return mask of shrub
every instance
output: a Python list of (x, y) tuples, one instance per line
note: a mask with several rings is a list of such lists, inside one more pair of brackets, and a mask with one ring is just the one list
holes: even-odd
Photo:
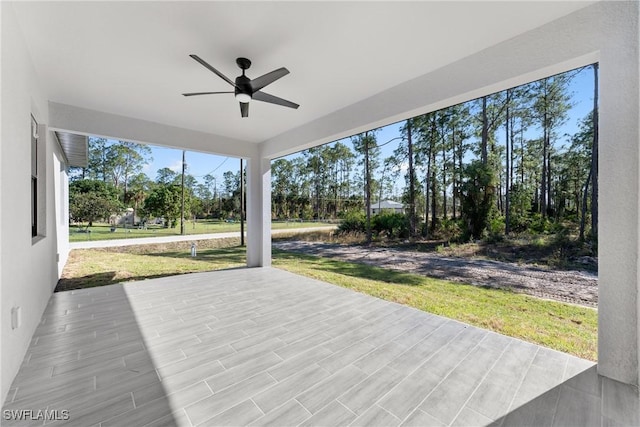
[(465, 234), (470, 238), (477, 239), (481, 237), (488, 226), (492, 215), (492, 210), (495, 209), (495, 189), (496, 179), (495, 174), (489, 165), (484, 164), (479, 161), (474, 161), (463, 170), (463, 179), (460, 187), (462, 215), (466, 223), (466, 227)]
[(339, 234), (344, 234), (364, 232), (365, 230), (365, 216), (363, 212), (352, 211), (345, 214), (343, 218), (339, 224), (337, 232)]
[(529, 230), (534, 233), (546, 233), (551, 230), (552, 224), (548, 219), (543, 217), (540, 213), (534, 213), (531, 217), (529, 225)]
[(404, 214), (396, 213), (383, 213), (372, 217), (372, 230), (379, 234), (386, 234), (386, 236), (390, 238), (401, 237), (408, 237), (409, 233), (409, 223), (408, 219)]
[(502, 241), (504, 238), (504, 232), (505, 226), (504, 217), (500, 216), (496, 216), (490, 219), (489, 224), (487, 228), (487, 238), (484, 240), (488, 243), (496, 243)]

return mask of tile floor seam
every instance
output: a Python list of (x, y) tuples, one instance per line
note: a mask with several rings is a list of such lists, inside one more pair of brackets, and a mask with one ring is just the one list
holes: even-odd
[(566, 381), (566, 375), (569, 363), (569, 357), (567, 357), (565, 361), (565, 362), (562, 375), (561, 377), (561, 381)]
[[(253, 399), (253, 397), (250, 397), (249, 400), (250, 401), (254, 404), (254, 406), (258, 408), (258, 410), (263, 414), (260, 416), (265, 416), (266, 414), (256, 403)], [(274, 410), (277, 409), (276, 407)]]
[[(409, 351), (429, 338), (439, 330), (445, 326), (448, 322), (445, 321), (428, 334), (422, 338), (414, 344), (406, 349), (405, 351), (399, 354), (399, 355), (395, 357), (398, 358), (402, 356)], [(460, 334), (464, 331), (464, 328), (450, 340), (445, 345), (452, 341)], [(395, 338), (398, 338), (406, 333), (411, 332), (409, 331), (408, 331)], [(419, 327), (421, 325), (419, 325), (415, 327)]]
[[(484, 337), (473, 347), (468, 350), (467, 355), (460, 360), (457, 364), (450, 369), (446, 374), (431, 390), (416, 406), (416, 408), (420, 408), (420, 407), (429, 397), (451, 374), (464, 360), (466, 360), (473, 351), (480, 346), (483, 341), (488, 337), (489, 333), (486, 333)], [(434, 356), (442, 351), (447, 346), (445, 345), (427, 359), (406, 377), (399, 384), (403, 382), (413, 373), (418, 369), (428, 362)], [(441, 420), (437, 417), (424, 410), (422, 411), (433, 417), (446, 424), (448, 424)], [(401, 422), (405, 422), (409, 417), (405, 417)], [(465, 328), (459, 333), (463, 333), (462, 332), (467, 329)], [(450, 342), (454, 340), (448, 341)]]
[(195, 426), (194, 425), (193, 423), (188, 416), (188, 415), (184, 407), (182, 407), (177, 411), (179, 412), (181, 411), (188, 422), (190, 426), (191, 427)]
[[(328, 344), (346, 334), (351, 333), (366, 327), (370, 326), (376, 323), (366, 323), (366, 324), (358, 328), (351, 330), (347, 331), (344, 333), (332, 338), (329, 342), (326, 342), (322, 344), (319, 344), (315, 347)], [(353, 342), (348, 346), (338, 351), (333, 352), (334, 355), (358, 343), (363, 342), (370, 337), (378, 334), (377, 332), (373, 332), (358, 340)], [(376, 346), (371, 350), (357, 359), (352, 362), (351, 364), (367, 356), (371, 353), (376, 350), (383, 345), (393, 341), (392, 339), (380, 345)], [(330, 355), (326, 358), (331, 357)], [(340, 326), (338, 325), (336, 328)]]
[[(427, 412), (425, 412), (418, 407), (421, 405), (417, 405), (404, 419), (400, 419), (391, 412), (380, 406), (380, 407), (393, 416), (398, 419), (399, 419), (399, 423), (398, 426), (402, 425), (405, 422), (412, 417), (415, 413), (420, 412), (427, 414), (425, 413)], [(427, 415), (431, 416), (429, 414), (428, 413)]]
[[(357, 420), (358, 416), (358, 415), (341, 402), (336, 399), (335, 399), (331, 401), (331, 403), (336, 402), (356, 417)], [(322, 410), (320, 410), (316, 413), (318, 413)], [(373, 406), (376, 404), (372, 405)]]
[[(387, 395), (397, 388), (408, 378), (419, 369), (432, 358), (439, 353), (451, 342), (455, 340), (458, 336), (464, 332), (466, 328), (461, 329), (454, 337), (445, 344), (441, 346), (441, 348), (432, 354), (420, 364), (415, 368), (409, 372), (394, 386), (376, 400), (369, 408), (372, 406), (377, 405), (381, 407), (386, 410), (382, 405), (378, 405), (380, 401), (384, 399)], [(371, 374), (370, 376), (374, 375), (382, 369), (387, 368), (392, 370), (402, 375), (402, 372), (388, 365), (392, 362), (389, 362)], [(411, 347), (404, 352), (397, 356), (396, 359), (400, 357), (405, 353), (429, 337), (427, 336)], [(436, 330), (443, 326), (448, 322), (446, 322), (439, 326)], [(406, 420), (400, 420), (403, 422)], [(337, 398), (342, 397), (342, 395)], [(435, 330), (432, 332), (435, 333)], [(419, 406), (418, 404), (416, 408)]]
[[(554, 407), (554, 410), (553, 415), (551, 421), (551, 425), (553, 426), (555, 422), (556, 415), (557, 415), (560, 398), (562, 394), (562, 390), (560, 387), (558, 394)], [(565, 361), (565, 363), (563, 371), (561, 378), (561, 386), (566, 380), (566, 375), (569, 363), (569, 358), (567, 357)]]
[[(387, 368), (399, 374), (403, 374), (402, 373), (391, 367), (390, 368), (388, 364), (381, 367), (369, 375), (368, 375), (361, 381), (353, 386), (352, 388), (354, 388), (370, 378), (371, 377), (376, 374), (383, 369)], [(377, 405), (379, 401), (383, 399), (386, 395), (398, 386), (408, 375), (407, 375), (393, 387), (390, 389), (383, 395), (367, 408), (368, 411), (372, 406)], [(345, 406), (340, 400), (348, 391), (345, 391), (334, 399)], [(363, 413), (365, 412), (367, 411), (363, 411)]]
[[(498, 362), (501, 358), (512, 345), (512, 340), (507, 345), (502, 351), (499, 356), (497, 356), (495, 360), (491, 366), (484, 374), (481, 379), (473, 390), (469, 395), (453, 418), (450, 424), (454, 422), (460, 414), (467, 406), (467, 405), (477, 391), (488, 376), (491, 371), (495, 368)], [(474, 410), (471, 408), (466, 408), (482, 415), (494, 421), (493, 418)]]
[(192, 419), (190, 417), (184, 406), (182, 409), (184, 412), (187, 419), (192, 427), (196, 426), (196, 425)]
[(208, 388), (211, 393), (211, 395), (212, 395), (216, 394), (209, 384), (206, 379), (202, 380), (203, 383), (204, 381), (205, 386)]
[[(557, 394), (556, 400), (555, 402), (552, 416), (550, 426), (554, 426), (556, 415), (557, 415), (560, 398), (562, 395), (562, 387), (560, 387)], [(568, 359), (567, 362), (568, 364)], [(564, 373), (563, 376), (564, 378)]]
[[(264, 370), (266, 371), (262, 371), (265, 373), (275, 381), (276, 381), (276, 384), (278, 384), (281, 382), (279, 381), (272, 375), (271, 374), (271, 373), (267, 371), (269, 370)], [(288, 378), (290, 378), (288, 377), (286, 378), (284, 378), (283, 381), (287, 379)]]
[[(512, 397), (507, 410), (507, 415), (513, 411), (512, 407), (515, 401), (515, 399), (523, 384), (525, 379), (533, 364), (533, 363), (539, 352), (541, 347), (536, 347), (536, 351), (532, 357), (526, 370), (523, 372), (518, 385)], [(501, 421), (498, 427), (502, 427), (506, 419), (506, 415), (501, 417)]]
[(385, 409), (381, 406), (376, 403), (377, 404), (372, 405), (371, 407), (375, 406), (381, 410), (385, 412), (397, 420), (399, 425), (402, 421), (402, 420), (387, 410)]
[[(340, 397), (347, 393), (352, 389), (367, 379), (370, 376), (365, 376), (362, 380), (355, 384), (350, 387), (342, 393), (335, 397), (322, 407), (318, 408), (315, 412), (316, 413), (320, 412), (328, 406), (335, 401), (338, 401), (339, 397)], [(297, 395), (294, 399), (304, 407), (310, 413), (312, 412), (306, 408), (303, 403), (298, 400), (297, 398), (308, 391), (312, 390), (315, 387), (319, 385), (322, 381), (306, 389)], [(324, 379), (327, 380), (336, 374), (335, 372), (328, 377)], [(342, 406), (346, 406), (340, 402), (339, 402)], [(350, 412), (354, 412), (351, 409)], [(360, 368), (353, 366), (358, 369)], [(376, 404), (372, 405), (373, 406)]]

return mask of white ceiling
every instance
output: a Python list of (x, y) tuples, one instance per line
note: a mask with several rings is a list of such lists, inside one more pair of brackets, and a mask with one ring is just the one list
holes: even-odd
[[(404, 82), (420, 76), (586, 6), (592, 2), (573, 1), (563, 2), (542, 1), (390, 2), (18, 2), (13, 5), (44, 91), (51, 101), (259, 143), (315, 120)], [(241, 118), (238, 104), (231, 94), (184, 98), (182, 92), (229, 90), (230, 86), (190, 58), (195, 53), (232, 79), (240, 74), (234, 59), (244, 55), (254, 63), (247, 74), (253, 78), (284, 65), (292, 72), (263, 91), (301, 104), (296, 110), (255, 101), (251, 103), (249, 118)]]

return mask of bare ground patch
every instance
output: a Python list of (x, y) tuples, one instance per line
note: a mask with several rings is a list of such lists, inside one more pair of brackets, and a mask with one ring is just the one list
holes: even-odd
[(438, 253), (380, 247), (368, 247), (360, 245), (343, 245), (319, 242), (294, 240), (296, 241), (276, 241), (272, 244), (278, 249), (338, 259), (351, 262), (356, 262), (443, 279), (482, 286), (507, 289), (528, 294), (533, 296), (592, 307), (597, 307), (598, 294), (597, 273), (589, 271), (567, 270), (560, 271), (537, 266), (492, 260), (447, 256)]

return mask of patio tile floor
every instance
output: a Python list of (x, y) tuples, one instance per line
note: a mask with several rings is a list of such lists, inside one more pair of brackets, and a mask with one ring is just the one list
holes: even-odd
[(34, 410), (27, 418), (35, 418), (39, 409), (59, 418), (68, 410), (69, 420), (26, 419), (9, 425), (141, 425), (324, 425), (508, 425), (524, 423), (566, 424), (572, 421), (600, 424), (598, 380), (594, 364), (571, 356), (372, 297), (272, 268), (255, 268), (183, 275), (53, 294), (7, 398), (2, 411)]

